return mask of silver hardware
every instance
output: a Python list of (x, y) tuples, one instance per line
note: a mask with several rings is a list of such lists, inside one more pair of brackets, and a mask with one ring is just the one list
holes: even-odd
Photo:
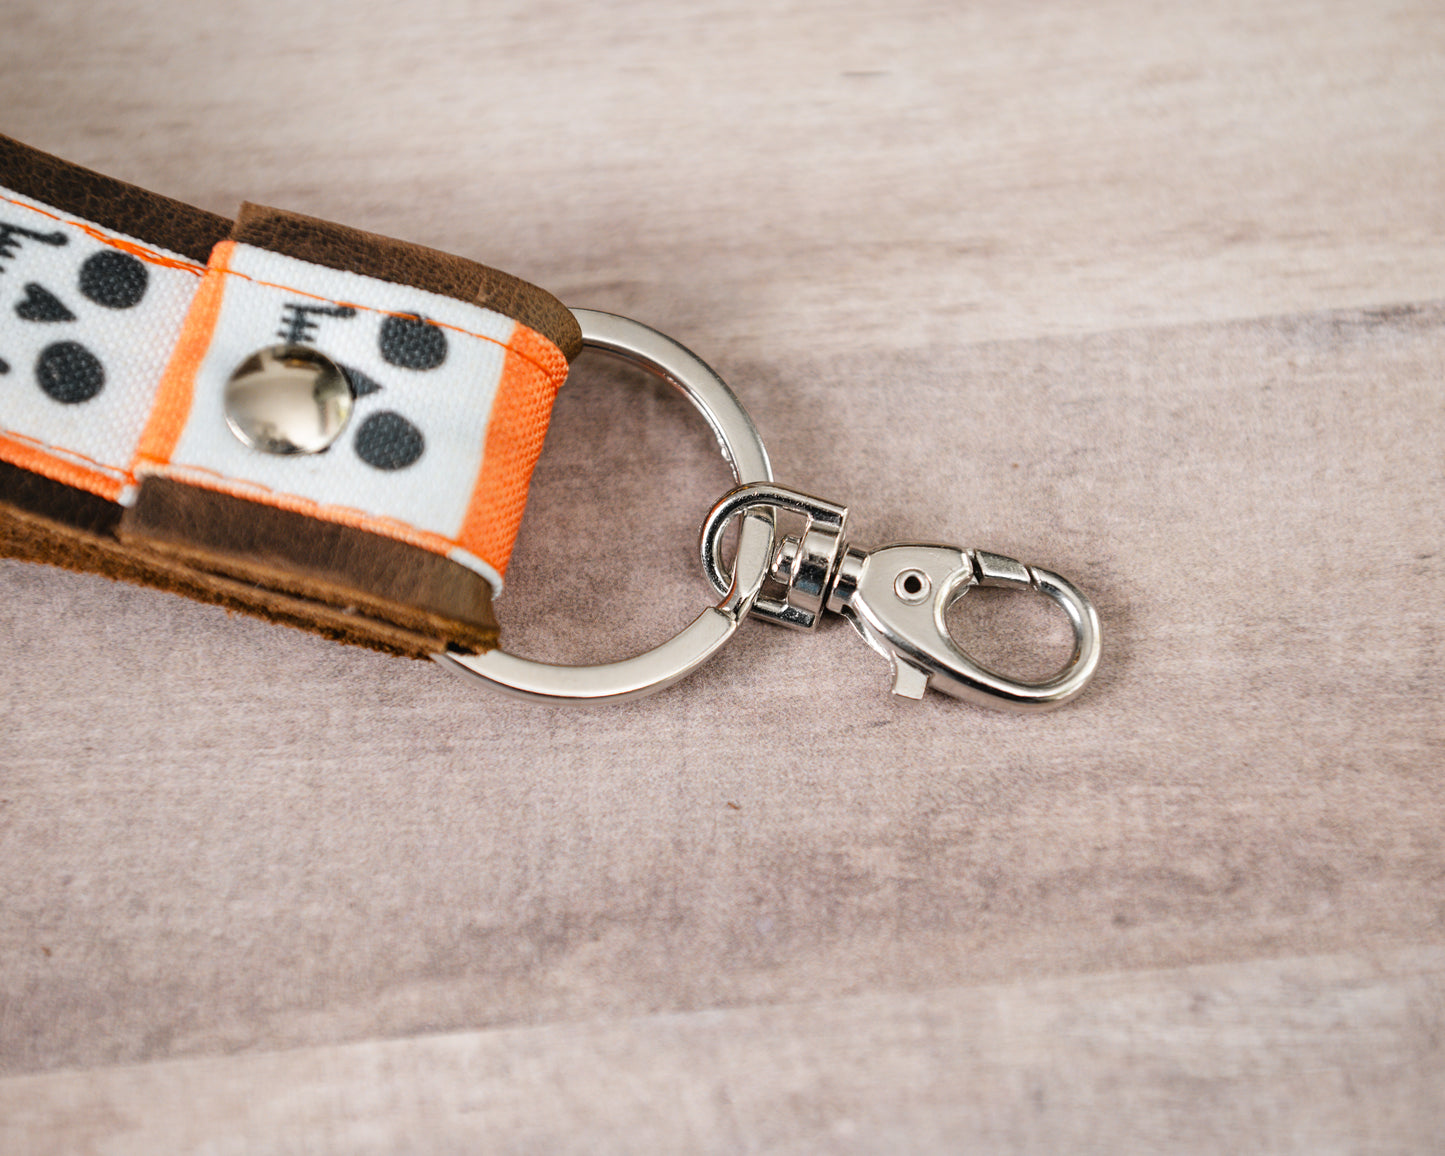
[[(1023, 711), (1047, 710), (1074, 699), (1093, 677), (1100, 655), (1099, 623), (1093, 605), (1077, 588), (1057, 574), (990, 552), (927, 544), (897, 544), (866, 552), (849, 547), (844, 538), (847, 509), (770, 483), (741, 485), (721, 499), (704, 521), (699, 541), (704, 570), (714, 587), (726, 590), (727, 576), (721, 560), (722, 538), (731, 520), (768, 508), (802, 515), (807, 521), (800, 537), (784, 537), (774, 550), (768, 577), (782, 591), (761, 595), (752, 603), (751, 614), (796, 629), (814, 630), (823, 609), (842, 615), (893, 668), (893, 693), (920, 700), (929, 687), (980, 705)], [(1051, 678), (1033, 684), (1009, 678), (984, 668), (956, 645), (945, 628), (945, 611), (974, 585), (1038, 591), (1058, 603), (1069, 616), (1074, 632), (1073, 652), (1064, 666)]]
[(726, 590), (728, 582), (722, 561), (723, 529), (740, 512), (779, 509), (804, 516), (806, 524), (801, 537), (784, 537), (777, 545), (768, 573), (775, 584), (783, 588), (782, 597), (758, 597), (750, 610), (753, 615), (789, 628), (813, 631), (820, 620), (828, 583), (835, 570), (843, 539), (847, 509), (768, 483), (754, 483), (733, 490), (713, 508), (704, 524), (701, 538), (703, 571), (716, 591)]
[(227, 424), (239, 440), (249, 447), (270, 454), (314, 454), (326, 450), (339, 438), (350, 417), (355, 399), (351, 383), (338, 365), (311, 347), (291, 344), (274, 346), (254, 352), (231, 374), (224, 391), (224, 410)]
[(909, 569), (899, 573), (894, 582), (894, 594), (902, 601), (909, 604), (916, 604), (926, 600), (932, 588), (932, 582), (926, 572), (916, 569)]
[[(995, 554), (934, 545), (893, 545), (867, 553), (846, 545), (847, 508), (773, 484), (770, 462), (754, 424), (734, 394), (709, 366), (677, 342), (631, 319), (588, 310), (574, 310), (586, 346), (615, 354), (658, 375), (681, 391), (708, 422), (739, 485), (717, 504), (704, 522), (700, 543), (703, 570), (720, 599), (671, 640), (646, 653), (615, 663), (572, 667), (540, 663), (495, 650), (478, 656), (443, 652), (432, 657), (444, 667), (515, 698), (550, 703), (619, 701), (653, 693), (687, 676), (726, 643), (749, 614), (799, 630), (815, 630), (825, 610), (843, 615), (894, 668), (894, 693), (916, 699), (932, 688), (979, 704), (1021, 710), (1049, 709), (1077, 696), (1095, 673), (1100, 653), (1098, 617), (1086, 597), (1060, 576)], [(1015, 681), (983, 668), (952, 642), (942, 617), (949, 606), (974, 585), (1032, 589), (1055, 600), (1070, 617), (1075, 633), (1072, 657), (1056, 675), (1037, 684)], [(731, 575), (722, 560), (723, 538), (730, 524), (741, 519)], [(783, 534), (777, 529), (777, 513), (804, 520), (798, 535)]]
[[(653, 693), (681, 679), (702, 664), (731, 637), (750, 608), (769, 570), (773, 537), (771, 512), (764, 510), (746, 514), (740, 529), (734, 577), (720, 586), (721, 602), (709, 607), (669, 642), (633, 658), (607, 664), (568, 667), (537, 662), (494, 650), (481, 655), (437, 654), (432, 658), (454, 672), (477, 679), (502, 693), (531, 701), (561, 703), (618, 701)], [(634, 320), (595, 311), (573, 310), (582, 328), (584, 345), (612, 353), (649, 370), (679, 389), (708, 421), (737, 482), (769, 481), (772, 475), (768, 456), (751, 418), (727, 385), (700, 358), (672, 339)]]

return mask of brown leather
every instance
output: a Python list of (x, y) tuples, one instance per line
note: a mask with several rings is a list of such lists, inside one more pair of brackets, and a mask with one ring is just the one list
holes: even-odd
[(416, 287), (484, 306), (517, 320), (547, 337), (571, 361), (581, 350), (581, 331), (572, 313), (551, 294), (507, 273), (450, 254), (287, 211), (244, 202), (236, 222), (74, 165), (0, 134), (0, 183), (23, 195), (102, 226), (204, 263), (216, 243), (228, 238), (331, 268)]
[(0, 460), (0, 521), (8, 514), (22, 514), (74, 530), (84, 535), (101, 537), (112, 536), (119, 523), (122, 507), (99, 496), (71, 487)]
[(25, 196), (98, 225), (174, 252), (204, 264), (216, 243), (227, 238), (233, 225), (225, 218), (71, 164), (4, 136), (0, 136), (0, 184)]
[(494, 647), (497, 633), (491, 614), (490, 586), (484, 578), (438, 554), (352, 528), (161, 478), (144, 479), (136, 504), (125, 510), (115, 534), (121, 543), (183, 563), (195, 569), (242, 580), (375, 619), (383, 619), (419, 635), (474, 651)]
[(327, 267), (419, 288), (483, 306), (510, 317), (547, 337), (570, 361), (582, 350), (582, 332), (573, 314), (552, 295), (514, 276), (450, 254), (287, 211), (244, 202), (231, 236), (234, 240)]
[[(0, 461), (0, 555), (38, 561), (156, 587), (359, 645), (419, 658), (448, 647), (477, 652), (498, 645), (489, 585), (482, 576), (430, 551), (381, 536), (159, 478), (144, 479), (137, 502), (129, 509)], [(319, 264), (422, 288), (494, 308), (541, 333), (571, 358), (581, 349), (581, 334), (570, 311), (545, 292), (503, 273), (443, 253), (273, 209), (247, 205), (234, 229), (225, 219), (60, 161), (8, 138), (0, 137), (0, 184), (35, 200), (149, 243), (203, 262), (214, 244), (228, 237)]]
[[(423, 658), (448, 647), (479, 651), (496, 647), (497, 636), (487, 583), (469, 584), (468, 589), (477, 600), (463, 622), (378, 597), (374, 589), (357, 591), (355, 602), (347, 602), (348, 580), (343, 567), (318, 575), (303, 543), (296, 547), (312, 577), (272, 574), (287, 586), (308, 586), (312, 597), (265, 585), (264, 565), (257, 565), (257, 580), (208, 570), (201, 554), (182, 548), (172, 553), (133, 542), (125, 545), (115, 535), (126, 512), (119, 506), (0, 461), (0, 555), (52, 565), (152, 587), (322, 635), (330, 639), (408, 657)], [(350, 541), (331, 545), (336, 557), (376, 555), (362, 568), (373, 573), (389, 558), (402, 576), (399, 586), (426, 591), (426, 565), (439, 563), (463, 574), (471, 573), (438, 556), (346, 527), (331, 527)], [(154, 484), (196, 491), (157, 479), (146, 481), (142, 495)]]

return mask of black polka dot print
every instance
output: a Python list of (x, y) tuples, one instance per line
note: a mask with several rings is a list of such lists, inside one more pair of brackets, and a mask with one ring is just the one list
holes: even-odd
[(435, 369), (443, 363), (447, 354), (447, 340), (445, 332), (437, 326), (419, 315), (404, 316), (387, 316), (382, 322), (379, 338), (380, 353), (388, 363), (405, 368), (419, 370)]
[(25, 296), (15, 307), (15, 314), (23, 320), (44, 323), (66, 322), (76, 320), (76, 315), (52, 293), (44, 287), (36, 283), (30, 283), (25, 286)]
[(96, 253), (85, 260), (81, 266), (79, 276), (79, 287), (82, 294), (96, 304), (112, 309), (128, 309), (138, 304), (144, 296), (148, 285), (148, 271), (142, 262), (129, 254), (108, 249)]
[(105, 381), (104, 369), (99, 359), (78, 342), (64, 341), (49, 345), (40, 353), (36, 366), (36, 379), (42, 390), (55, 401), (65, 404), (77, 404), (90, 400), (102, 391)]
[(377, 469), (388, 471), (403, 469), (413, 464), (422, 456), (425, 446), (424, 438), (420, 430), (402, 415), (393, 411), (382, 411), (367, 417), (358, 430), (354, 442), (355, 451), (362, 460)]

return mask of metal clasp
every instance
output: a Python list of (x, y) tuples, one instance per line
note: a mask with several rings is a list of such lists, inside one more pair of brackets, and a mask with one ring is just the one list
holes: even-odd
[[(1075, 586), (1057, 574), (993, 553), (932, 544), (897, 544), (866, 552), (846, 545), (847, 508), (767, 482), (738, 486), (717, 503), (704, 521), (699, 542), (703, 566), (710, 583), (721, 593), (728, 589), (730, 580), (722, 560), (723, 536), (735, 517), (785, 511), (804, 517), (803, 532), (795, 536), (776, 534), (767, 580), (749, 613), (793, 629), (814, 630), (825, 610), (841, 614), (893, 668), (893, 693), (920, 700), (928, 687), (980, 705), (1023, 711), (1047, 710), (1076, 698), (1095, 673), (1100, 653), (1099, 621), (1092, 604)], [(1055, 675), (1040, 682), (1024, 682), (991, 672), (959, 648), (947, 631), (944, 614), (972, 585), (1034, 590), (1056, 601), (1068, 615), (1075, 635), (1071, 657)]]
[[(796, 629), (814, 630), (826, 610), (842, 614), (893, 667), (895, 693), (920, 699), (928, 687), (984, 705), (1025, 710), (1049, 709), (1077, 696), (1092, 676), (1099, 660), (1099, 621), (1087, 598), (1060, 576), (994, 554), (933, 545), (893, 545), (870, 553), (849, 548), (845, 539), (847, 509), (773, 484), (771, 465), (755, 425), (734, 393), (707, 364), (676, 341), (634, 320), (594, 311), (574, 310), (587, 346), (622, 357), (674, 385), (706, 419), (739, 486), (720, 501), (703, 525), (701, 549), (705, 574), (720, 597), (678, 634), (653, 650), (614, 662), (583, 666), (555, 666), (494, 650), (476, 655), (446, 651), (433, 656), (439, 664), (499, 692), (532, 702), (595, 703), (626, 700), (656, 692), (691, 673), (730, 639), (749, 614)], [(1054, 599), (1070, 615), (1076, 641), (1070, 661), (1051, 679), (1029, 684), (990, 672), (957, 647), (947, 633), (943, 613), (972, 585), (1029, 587)], [(722, 562), (723, 536), (730, 522), (741, 520), (731, 575)], [(779, 532), (777, 511), (803, 516), (803, 530), (793, 537)]]

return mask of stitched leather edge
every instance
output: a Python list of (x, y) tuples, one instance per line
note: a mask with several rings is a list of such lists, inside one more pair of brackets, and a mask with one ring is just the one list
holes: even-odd
[[(487, 580), (447, 558), (388, 538), (162, 479), (146, 479), (134, 510), (0, 461), (0, 553), (156, 587), (374, 649), (420, 657), (452, 645), (471, 651), (496, 647), (497, 632)], [(569, 359), (581, 349), (581, 332), (569, 310), (549, 294), (510, 275), (440, 252), (284, 211), (246, 205), (238, 223), (61, 160), (0, 135), (0, 183), (44, 205), (203, 263), (214, 245), (230, 236), (319, 264), (439, 292), (501, 311), (553, 343)]]
[(142, 240), (205, 264), (213, 246), (228, 236), (233, 224), (226, 218), (69, 163), (0, 134), (0, 183), (23, 195), (103, 227)]
[[(369, 615), (358, 606), (340, 604), (262, 587), (242, 577), (200, 569), (178, 556), (122, 544), (113, 535), (125, 512), (118, 505), (0, 462), (0, 555), (148, 586), (327, 637), (332, 640), (408, 657), (424, 658), (459, 641), (455, 624), (419, 612), (408, 625)], [(483, 650), (497, 646), (497, 630), (491, 619), (490, 588), (482, 581), (477, 592), (482, 602), (469, 629), (470, 649)], [(383, 608), (389, 616), (395, 604), (385, 603)], [(346, 531), (370, 539), (363, 531)]]
[(125, 510), (115, 531), (120, 543), (180, 561), (204, 572), (238, 579), (368, 617), (382, 618), (415, 633), (445, 640), (469, 650), (488, 649), (496, 644), (497, 628), (491, 612), (491, 588), (486, 579), (441, 555), (358, 529), (155, 476), (143, 481), (135, 504)]
[(488, 308), (510, 317), (547, 337), (571, 362), (582, 349), (582, 332), (572, 313), (552, 295), (512, 275), (451, 254), (307, 216), (247, 202), (242, 204), (231, 238), (236, 241), (334, 269), (419, 288)]

